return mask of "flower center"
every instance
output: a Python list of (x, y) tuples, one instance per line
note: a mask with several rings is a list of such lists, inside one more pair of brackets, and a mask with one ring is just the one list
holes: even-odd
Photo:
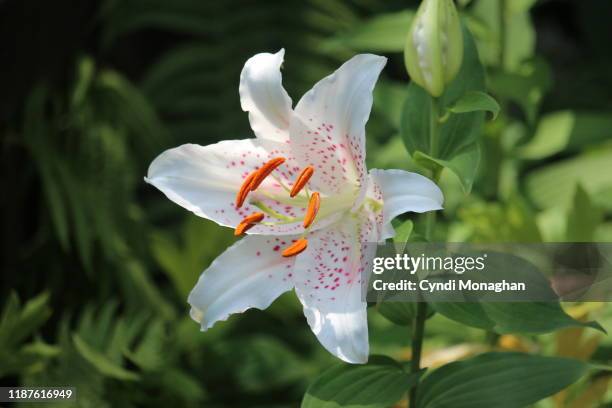
[[(282, 252), (283, 257), (294, 256), (304, 251), (307, 247), (308, 242), (305, 238), (318, 217), (329, 215), (346, 207), (347, 197), (341, 195), (333, 200), (321, 196), (319, 192), (310, 192), (307, 185), (314, 172), (314, 166), (307, 166), (300, 173), (290, 190), (282, 180), (272, 173), (285, 162), (285, 158), (278, 157), (270, 160), (246, 177), (236, 195), (236, 207), (240, 208), (246, 200), (250, 192), (255, 191), (267, 177), (272, 177), (288, 193), (288, 197), (263, 191), (262, 194), (282, 204), (306, 206), (306, 210), (302, 223), (304, 230), (300, 238)], [(282, 214), (259, 200), (253, 200), (248, 203), (262, 210), (246, 217), (239, 223), (234, 232), (236, 236), (241, 235), (259, 223), (270, 226), (293, 223), (300, 220), (296, 217), (292, 217)], [(281, 220), (273, 222), (263, 221), (266, 215)], [(322, 200), (326, 203), (324, 211), (320, 211)]]

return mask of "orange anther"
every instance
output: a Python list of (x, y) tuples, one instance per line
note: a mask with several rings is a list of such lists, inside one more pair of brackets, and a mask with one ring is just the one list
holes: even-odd
[(234, 234), (236, 236), (242, 235), (245, 232), (253, 227), (259, 222), (263, 220), (264, 214), (260, 212), (255, 213), (251, 214), (246, 217), (239, 223), (235, 229)]
[(253, 191), (259, 187), (259, 186), (271, 172), (285, 162), (285, 158), (279, 157), (270, 160), (263, 165), (257, 172), (250, 186), (250, 190)]
[(314, 172), (313, 166), (306, 166), (302, 171), (296, 180), (290, 192), (290, 197), (294, 197), (299, 193), (309, 180), (312, 176)]
[(257, 223), (263, 220), (264, 218), (264, 213), (259, 212), (255, 212), (245, 217), (241, 222), (242, 223)]
[(314, 192), (311, 196), (306, 211), (304, 218), (303, 223), (304, 228), (308, 228), (313, 222), (318, 212), (320, 205), (320, 195), (318, 192)]
[(295, 256), (302, 252), (307, 248), (308, 242), (305, 238), (300, 238), (295, 242), (291, 245), (282, 251), (282, 256), (285, 257), (290, 257)]
[(257, 170), (252, 172), (246, 177), (241, 186), (236, 196), (236, 201), (235, 203), (237, 208), (240, 208), (243, 204), (248, 194), (251, 190), (251, 185), (254, 178), (258, 171)]

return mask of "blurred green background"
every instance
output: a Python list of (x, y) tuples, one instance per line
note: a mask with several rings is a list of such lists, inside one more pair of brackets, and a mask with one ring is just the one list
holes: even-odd
[[(0, 385), (71, 385), (77, 387), (79, 407), (181, 406), (232, 407), (297, 407), (308, 384), (335, 361), (315, 340), (292, 293), (283, 296), (265, 312), (253, 310), (219, 324), (204, 335), (188, 317), (186, 297), (202, 270), (233, 241), (232, 232), (189, 214), (143, 181), (149, 162), (163, 150), (186, 142), (208, 144), (224, 139), (252, 137), (246, 114), (241, 111), (238, 94), (239, 73), (245, 61), (256, 53), (287, 49), (282, 79), (295, 104), (308, 88), (357, 52), (372, 52), (390, 57), (375, 93), (374, 110), (367, 129), (369, 167), (414, 169), (400, 136), (400, 116), (408, 79), (403, 64), (403, 44), (417, 1), (332, 0), (250, 1), (162, 0), (58, 1), (0, 0), (0, 94), (1, 188)], [(487, 67), (488, 88), (503, 107), (498, 119), (487, 123), (481, 139), (482, 159), (473, 189), (468, 195), (450, 173), (442, 176), (446, 205), (437, 239), (451, 241), (612, 241), (612, 53), (609, 48), (612, 2), (605, 0), (465, 0), (457, 2)], [(543, 336), (493, 336), (435, 315), (428, 324), (424, 364), (434, 366), (493, 347), (571, 356), (609, 364), (612, 360), (612, 341), (600, 335), (574, 328)], [(375, 307), (370, 309), (371, 351), (409, 360), (409, 328), (392, 324)], [(563, 393), (540, 404), (544, 407), (612, 406), (607, 376), (590, 377)], [(568, 305), (568, 312), (578, 318), (592, 318), (612, 330), (612, 308), (603, 304)]]

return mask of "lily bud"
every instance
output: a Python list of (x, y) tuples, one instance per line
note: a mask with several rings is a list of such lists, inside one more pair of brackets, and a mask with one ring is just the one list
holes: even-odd
[(423, 0), (413, 21), (407, 40), (404, 52), (405, 64), (411, 79), (424, 88), (434, 97), (440, 96), (446, 87), (456, 76), (461, 66), (463, 55), (463, 35), (460, 20), (456, 9), (453, 0)]

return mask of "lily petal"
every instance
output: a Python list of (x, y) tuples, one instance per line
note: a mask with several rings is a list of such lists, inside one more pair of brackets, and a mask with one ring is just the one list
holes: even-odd
[(213, 326), (217, 321), (226, 320), (231, 314), (243, 312), (250, 308), (265, 309), (279, 296), (293, 287), (292, 275), (295, 258), (283, 258), (279, 253), (280, 238), (261, 236), (247, 236), (229, 248), (214, 261), (202, 274), (188, 298), (188, 302), (191, 306), (190, 316), (200, 324), (202, 330), (206, 330)]
[[(279, 223), (276, 226), (258, 225), (248, 230), (248, 234), (263, 234), (270, 235), (299, 233), (303, 231), (302, 220), (305, 211), (304, 204), (295, 199), (282, 203), (269, 197), (275, 195), (288, 198), (288, 193), (271, 177), (265, 180), (256, 192), (252, 193), (241, 208), (235, 207), (235, 196), (245, 178), (253, 171), (273, 157), (286, 157), (285, 163), (274, 172), (287, 183), (300, 171), (286, 144), (260, 139), (225, 141), (205, 146), (187, 144), (165, 151), (150, 164), (146, 181), (158, 188), (171, 200), (199, 216), (209, 219), (223, 226), (236, 227), (245, 216), (260, 210), (249, 202), (257, 201), (285, 216), (295, 218), (296, 222), (288, 222), (286, 218), (266, 216), (266, 221)], [(321, 228), (326, 224), (322, 222), (317, 224), (312, 228)]]
[(250, 58), (246, 63), (241, 73), (239, 90), (242, 110), (249, 112), (249, 119), (251, 127), (258, 138), (284, 142), (289, 140), (289, 125), (292, 112), (292, 101), (282, 85), (282, 76), (280, 71), (285, 52), (282, 48), (277, 54), (261, 53)]
[(330, 194), (342, 192), (349, 185), (353, 188), (357, 185), (363, 185), (367, 176), (365, 164), (365, 128), (372, 106), (372, 92), (378, 77), (386, 62), (386, 58), (370, 54), (362, 54), (354, 57), (341, 66), (336, 72), (320, 81), (308, 92), (303, 96), (296, 106), (291, 122), (290, 134), (292, 148), (297, 158), (304, 166), (312, 165), (316, 168), (311, 182), (316, 190)]
[(364, 223), (348, 215), (345, 219), (326, 228), (312, 233), (309, 237), (309, 248), (297, 257), (294, 269), (296, 292), (303, 306), (308, 323), (322, 345), (332, 354), (349, 363), (366, 363), (368, 356), (367, 304), (362, 299), (362, 273), (374, 255), (370, 250), (367, 254), (363, 249), (366, 241), (376, 242), (376, 238), (369, 237), (374, 231), (372, 223)]
[(400, 170), (386, 170), (374, 169), (369, 172), (373, 181), (378, 187), (382, 193), (383, 201), (383, 226), (384, 232), (381, 239), (389, 238), (393, 236), (391, 221), (397, 216), (406, 212), (416, 212), (420, 213), (442, 209), (444, 199), (441, 189), (431, 180), (418, 174)]

